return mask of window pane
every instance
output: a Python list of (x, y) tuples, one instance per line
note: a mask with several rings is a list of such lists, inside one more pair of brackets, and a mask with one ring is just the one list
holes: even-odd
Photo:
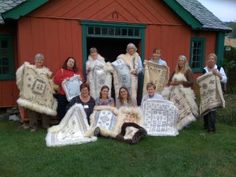
[(8, 65), (8, 58), (7, 57), (3, 57), (1, 63), (1, 65)]
[(9, 73), (9, 69), (6, 65), (5, 67), (2, 67), (2, 74), (8, 74)]
[(200, 40), (197, 44), (197, 46), (200, 50), (201, 46), (201, 44)]
[(133, 29), (128, 29), (128, 34), (129, 36), (133, 36)]
[(139, 29), (135, 29), (134, 34), (135, 36), (139, 36)]
[(107, 31), (108, 32), (106, 27), (102, 28), (102, 33), (103, 35), (107, 35)]
[(110, 35), (114, 35), (114, 28), (108, 28), (108, 34)]
[(200, 68), (201, 66), (201, 60), (203, 59), (202, 56), (203, 51), (202, 50), (202, 45), (203, 45), (202, 41), (198, 40), (194, 41), (192, 41), (192, 51), (191, 56), (192, 56), (191, 58), (192, 68)]
[(88, 34), (94, 34), (94, 27), (88, 27)]
[(122, 35), (127, 35), (127, 29), (122, 29)]
[(115, 35), (117, 36), (122, 35), (120, 33), (121, 29), (120, 28), (116, 28), (115, 31)]
[(3, 48), (8, 48), (8, 41), (6, 40), (1, 40), (1, 46), (0, 47)]
[(95, 27), (95, 34), (97, 35), (101, 34), (101, 28), (99, 27)]

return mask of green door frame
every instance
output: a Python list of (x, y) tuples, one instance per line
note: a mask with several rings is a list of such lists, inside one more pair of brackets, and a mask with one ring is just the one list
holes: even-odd
[[(87, 39), (88, 35), (87, 30), (89, 26), (99, 27), (103, 27), (126, 28), (135, 28), (139, 29), (140, 33), (140, 35), (138, 36), (127, 36), (103, 35), (98, 36), (101, 38), (111, 38), (132, 39), (140, 39), (141, 41), (141, 56), (142, 62), (144, 61), (145, 53), (145, 31), (146, 25), (142, 24), (132, 24), (113, 22), (108, 22), (110, 23), (104, 22), (93, 21), (83, 20), (85, 21), (81, 21), (82, 29), (82, 48), (83, 64), (83, 68), (84, 74), (86, 71), (86, 62), (88, 57), (87, 50)], [(94, 37), (96, 37), (95, 35)]]

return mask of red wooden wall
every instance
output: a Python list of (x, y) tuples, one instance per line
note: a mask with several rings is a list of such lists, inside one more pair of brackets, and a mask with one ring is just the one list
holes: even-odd
[(18, 22), (18, 32), (17, 30), (18, 39), (17, 44), (18, 48), (17, 52), (18, 58), (18, 66), (22, 64), (24, 61), (28, 61), (32, 62), (35, 54), (39, 52), (43, 53), (46, 57), (45, 64), (54, 72), (59, 68), (60, 68), (63, 62), (68, 56), (72, 56), (76, 58), (80, 70), (82, 70), (82, 28), (80, 24), (80, 20), (93, 20), (101, 22), (122, 22), (134, 24), (146, 24), (145, 37), (145, 59), (151, 58), (153, 48), (160, 48), (162, 51), (162, 57), (166, 60), (172, 71), (175, 66), (177, 59), (180, 54), (185, 54), (189, 59), (190, 51), (190, 45), (191, 37), (201, 36), (206, 37), (206, 54), (207, 54), (215, 50), (215, 32), (200, 32), (196, 33), (189, 27), (173, 12), (165, 4), (162, 0), (92, 0), (51, 0), (50, 2), (44, 5), (37, 10), (22, 18)]

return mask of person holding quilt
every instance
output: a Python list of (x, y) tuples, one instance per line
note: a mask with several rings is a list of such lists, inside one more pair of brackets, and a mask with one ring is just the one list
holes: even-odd
[(195, 95), (192, 89), (191, 88), (193, 85), (193, 74), (190, 67), (189, 67), (187, 59), (184, 55), (179, 55), (175, 70), (170, 78), (168, 83), (169, 87), (167, 87), (162, 91), (162, 95), (167, 99), (173, 102), (175, 106), (179, 109), (179, 117), (177, 123), (177, 128), (180, 130), (189, 124), (193, 121), (195, 121), (197, 116), (198, 116), (198, 107), (195, 101)]
[(59, 86), (57, 94), (55, 96), (58, 102), (57, 113), (57, 115), (60, 121), (65, 115), (66, 113), (66, 108), (69, 103), (66, 97), (65, 91), (64, 90), (62, 86), (62, 84), (65, 79), (69, 79), (71, 77), (75, 75), (79, 75), (82, 81), (81, 73), (77, 71), (79, 70), (78, 69), (76, 64), (76, 60), (72, 57), (68, 57), (64, 62), (62, 66), (56, 73), (53, 79), (54, 83)]
[[(215, 53), (210, 53), (208, 57), (208, 60), (206, 61), (206, 65), (203, 70), (203, 74), (211, 72), (216, 76), (219, 77), (221, 84), (223, 92), (224, 90), (224, 86), (227, 82), (227, 77), (223, 68), (224, 67), (217, 66), (216, 63), (217, 57)], [(205, 129), (210, 133), (214, 133), (216, 129), (215, 125), (216, 121), (216, 108), (209, 110), (207, 114), (203, 116), (204, 120), (204, 129)]]
[(30, 128), (31, 132), (35, 132), (39, 127), (39, 120), (41, 120), (43, 128), (47, 129), (49, 126), (50, 116), (54, 116), (56, 113), (56, 102), (53, 98), (53, 89), (49, 90), (52, 88), (52, 84), (51, 80), (52, 72), (48, 68), (44, 66), (44, 61), (45, 59), (43, 54), (37, 53), (34, 59), (34, 66), (26, 62), (20, 67), (18, 69), (16, 73), (17, 79), (17, 85), (20, 91), (20, 96), (17, 101), (18, 105), (26, 109), (29, 121), (29, 126), (25, 124), (22, 126), (26, 129)]
[(155, 63), (159, 65), (163, 65), (167, 66), (167, 62), (161, 58), (161, 50), (156, 48), (154, 49), (153, 50), (152, 57), (149, 61), (153, 63)]
[(123, 60), (126, 65), (128, 66), (130, 73), (126, 73), (129, 74), (131, 74), (131, 80), (130, 93), (132, 100), (136, 101), (135, 102), (136, 105), (137, 103), (137, 99), (138, 81), (138, 75), (143, 72), (143, 68), (141, 58), (137, 52), (137, 48), (136, 47), (133, 43), (129, 43), (127, 46), (126, 50), (127, 52), (126, 54), (122, 54), (117, 57), (117, 59), (119, 59)]

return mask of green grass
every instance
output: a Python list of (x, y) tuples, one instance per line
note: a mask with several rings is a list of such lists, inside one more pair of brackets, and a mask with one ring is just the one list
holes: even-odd
[(232, 177), (236, 175), (236, 127), (218, 123), (216, 134), (207, 134), (202, 128), (202, 122), (198, 121), (194, 123), (188, 128), (181, 131), (179, 136), (175, 137), (147, 137), (136, 145), (131, 145), (109, 139), (100, 138), (94, 143), (53, 148), (46, 147), (44, 138), (47, 132), (42, 130), (38, 132), (34, 133), (22, 129), (18, 123), (1, 120), (0, 123), (0, 177), (63, 177), (80, 176), (85, 177), (89, 176), (112, 177), (127, 177), (132, 176), (136, 177), (140, 176), (155, 177), (196, 177)]
[(236, 94), (227, 94), (225, 95), (224, 95), (226, 103), (226, 108), (222, 109), (220, 109), (217, 111), (218, 121), (222, 123), (225, 123), (232, 126), (236, 126)]

